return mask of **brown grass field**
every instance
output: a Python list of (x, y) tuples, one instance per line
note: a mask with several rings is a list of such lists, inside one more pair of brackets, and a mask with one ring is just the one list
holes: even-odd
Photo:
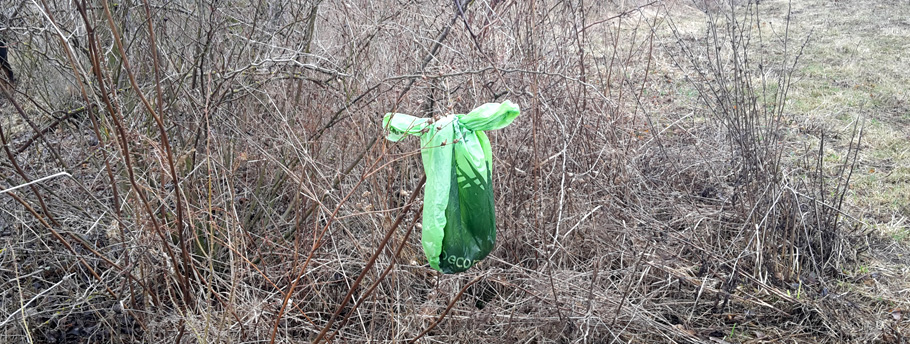
[[(910, 337), (910, 4), (905, 0), (635, 0), (623, 1), (487, 0), (423, 1), (223, 0), (37, 1), (1, 0), (0, 41), (7, 44), (15, 81), (0, 80), (0, 343), (909, 343)], [(523, 113), (509, 127), (491, 132), (498, 246), (487, 258), (465, 273), (446, 275), (429, 268), (421, 247), (422, 168), (418, 139), (388, 142), (380, 119), (390, 111), (422, 117), (466, 112), (482, 104), (509, 100), (519, 105)]]

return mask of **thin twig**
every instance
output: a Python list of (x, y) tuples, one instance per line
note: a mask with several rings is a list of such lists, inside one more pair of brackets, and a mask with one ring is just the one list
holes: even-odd
[(408, 343), (414, 343), (435, 327), (442, 322), (455, 303), (459, 300), (462, 295), (468, 288), (482, 279), (483, 275), (476, 277), (464, 286), (461, 289), (449, 303), (448, 305), (442, 313), (433, 323), (414, 338), (408, 341)]

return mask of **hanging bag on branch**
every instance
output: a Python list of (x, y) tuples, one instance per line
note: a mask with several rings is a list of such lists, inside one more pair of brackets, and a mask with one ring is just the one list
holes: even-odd
[(492, 186), (492, 153), (489, 140), (483, 131), (500, 129), (510, 124), (520, 113), (518, 106), (509, 101), (485, 104), (466, 114), (450, 115), (436, 119), (430, 118), (419, 118), (403, 114), (390, 113), (385, 115), (382, 125), (390, 131), (386, 139), (396, 142), (409, 135), (420, 136), (422, 161), (427, 178), (424, 193), (422, 244), (430, 266), (444, 273), (454, 273), (463, 272), (487, 256), (494, 246), (496, 237), (494, 201)]

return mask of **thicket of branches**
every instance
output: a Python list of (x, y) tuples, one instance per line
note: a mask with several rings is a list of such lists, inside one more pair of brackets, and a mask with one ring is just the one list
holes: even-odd
[[(763, 328), (768, 338), (816, 338), (839, 342), (868, 325), (840, 322), (820, 309), (840, 309), (842, 301), (823, 298), (845, 264), (855, 258), (840, 208), (849, 174), (849, 160), (838, 175), (826, 175), (818, 152), (804, 152), (803, 163), (781, 163), (785, 137), (780, 120), (803, 39), (747, 29), (760, 20), (755, 2), (702, 7), (708, 34), (691, 35), (675, 29), (672, 13), (676, 2), (472, 1), (39, 1), (5, 7), (2, 36), (11, 48), (10, 59), (18, 81), (3, 87), (1, 190), (28, 184), (0, 195), (2, 339), (9, 342), (279, 342), (322, 341), (521, 342), (703, 341), (733, 324)], [(524, 112), (511, 127), (492, 133), (499, 245), (489, 258), (463, 275), (439, 275), (427, 267), (419, 242), (421, 166), (416, 142), (386, 143), (379, 119), (388, 111), (424, 116), (466, 112), (478, 105), (510, 99)], [(681, 97), (687, 87), (696, 90), (692, 98)]]

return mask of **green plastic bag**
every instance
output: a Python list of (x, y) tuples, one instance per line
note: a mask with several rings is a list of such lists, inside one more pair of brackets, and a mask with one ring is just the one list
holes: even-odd
[(492, 154), (489, 139), (482, 131), (499, 129), (509, 125), (520, 113), (518, 106), (508, 101), (501, 103), (487, 103), (466, 114), (450, 115), (435, 120), (431, 118), (418, 118), (403, 114), (386, 113), (382, 125), (389, 130), (387, 140), (398, 141), (409, 135), (416, 135), (421, 137), (422, 159), (427, 178), (424, 193), (422, 244), (430, 266), (444, 273), (463, 272), (487, 256), (494, 246), (496, 237), (494, 199), (491, 180), (492, 172)]

